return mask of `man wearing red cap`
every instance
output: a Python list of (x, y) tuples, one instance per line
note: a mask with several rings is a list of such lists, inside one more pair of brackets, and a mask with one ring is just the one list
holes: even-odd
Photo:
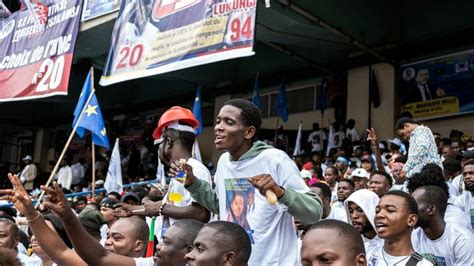
[[(209, 170), (200, 162), (192, 157), (192, 148), (195, 138), (195, 129), (199, 126), (199, 122), (194, 116), (190, 110), (178, 106), (174, 106), (166, 111), (159, 119), (158, 125), (153, 134), (155, 140), (155, 144), (159, 145), (158, 152), (159, 157), (162, 163), (168, 165), (172, 162), (178, 161), (182, 159), (186, 160), (186, 163), (192, 166), (195, 176), (204, 182), (211, 183), (211, 178)], [(190, 193), (185, 189), (183, 184), (172, 177), (167, 194), (162, 201), (155, 202), (149, 201), (145, 201), (143, 206), (123, 206), (127, 211), (127, 215), (138, 215), (155, 216), (159, 215), (163, 218), (158, 220), (159, 225), (161, 221), (161, 237), (169, 227), (169, 226), (179, 219), (194, 219), (205, 223), (209, 221), (210, 213), (192, 198)]]

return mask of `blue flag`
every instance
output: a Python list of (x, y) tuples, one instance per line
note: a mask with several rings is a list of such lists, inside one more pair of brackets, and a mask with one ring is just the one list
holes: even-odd
[[(75, 109), (74, 112), (74, 120), (72, 125), (73, 129), (75, 125), (76, 124), (79, 117), (89, 96), (90, 96), (92, 84), (91, 86), (91, 71), (89, 71), (89, 72), (86, 79), (84, 84)], [(76, 131), (78, 135), (82, 138), (84, 136), (85, 130), (82, 128), (78, 128)]]
[[(105, 125), (100, 108), (98, 101), (95, 94), (94, 94), (86, 108), (78, 125), (76, 132), (81, 138), (84, 136), (86, 130), (90, 131), (92, 135), (92, 139), (95, 144), (103, 147), (109, 150), (109, 143), (106, 130)], [(78, 121), (80, 115), (85, 106), (90, 95), (92, 90), (91, 77), (91, 71), (90, 71), (83, 86), (83, 88), (74, 112), (74, 119), (72, 127), (74, 127)]]
[(325, 108), (326, 110), (328, 105), (327, 86), (327, 81), (323, 77), (322, 82), (319, 88), (319, 93), (317, 99), (317, 109), (321, 110), (322, 115), (324, 115)]
[(200, 85), (197, 89), (196, 95), (193, 107), (193, 114), (195, 117), (199, 122), (199, 127), (195, 129), (197, 130), (195, 132), (196, 136), (200, 134), (203, 130), (203, 123), (201, 105), (201, 89)]
[(91, 133), (94, 144), (104, 147), (108, 150), (109, 148), (109, 143), (105, 126), (101, 111), (96, 95), (94, 94), (84, 113), (81, 120), (79, 122), (78, 129), (84, 130), (88, 129)]
[(258, 72), (255, 81), (254, 88), (254, 92), (252, 97), (252, 101), (257, 108), (260, 108), (260, 98), (259, 93), (260, 89), (258, 79)]
[(287, 122), (288, 120), (288, 111), (287, 102), (286, 89), (284, 83), (283, 79), (280, 85), (279, 91), (276, 104), (276, 109), (277, 113), (284, 122)]

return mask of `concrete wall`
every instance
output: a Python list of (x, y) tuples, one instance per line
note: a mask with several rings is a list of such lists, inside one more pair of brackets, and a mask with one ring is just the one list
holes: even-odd
[[(377, 108), (372, 108), (372, 125), (375, 129), (380, 140), (385, 139), (392, 138), (394, 134), (395, 112), (394, 104), (395, 102), (395, 72), (393, 66), (386, 64), (379, 64), (371, 66), (375, 73), (377, 79), (381, 101), (381, 105)], [(348, 84), (347, 107), (347, 118), (353, 118), (356, 122), (356, 128), (361, 133), (365, 131), (368, 127), (369, 107), (369, 81), (370, 75), (368, 66), (359, 68), (348, 70)]]

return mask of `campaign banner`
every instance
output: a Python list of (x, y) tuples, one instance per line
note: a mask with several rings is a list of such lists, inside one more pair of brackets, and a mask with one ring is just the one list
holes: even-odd
[(105, 69), (99, 84), (104, 86), (128, 80), (155, 75), (177, 70), (210, 63), (234, 58), (253, 55), (255, 19), (257, 0), (212, 0), (164, 0), (160, 1), (142, 0), (123, 0), (112, 36), (111, 45)]
[(0, 66), (0, 102), (35, 99), (58, 95), (67, 95), (67, 91), (74, 48), (78, 30), (82, 0), (60, 0), (34, 4), (34, 12), (24, 9), (14, 13), (8, 17), (0, 20)]
[(401, 75), (400, 80), (400, 96), (402, 111), (407, 111), (411, 113), (415, 119), (422, 120), (474, 112), (474, 49), (403, 65), (400, 70)]
[(118, 10), (120, 8), (121, 0), (103, 0), (99, 1), (93, 0), (84, 0), (83, 10), (82, 15), (81, 21), (85, 21), (104, 15), (111, 13)]

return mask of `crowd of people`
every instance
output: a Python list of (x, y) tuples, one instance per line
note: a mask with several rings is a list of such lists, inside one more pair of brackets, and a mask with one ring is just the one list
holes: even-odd
[[(37, 209), (34, 204), (34, 187), (31, 176), (35, 171), (28, 156), (24, 158), (26, 167), (19, 174), (8, 174), (11, 188), (0, 189), (0, 200), (14, 205), (0, 207), (0, 265), (319, 265), (323, 264), (346, 265), (474, 265), (474, 251), (471, 245), (474, 232), (474, 148), (471, 137), (455, 130), (447, 139), (407, 116), (402, 116), (395, 125), (398, 136), (385, 142), (378, 139), (375, 128), (359, 133), (352, 118), (346, 123), (335, 123), (326, 131), (315, 122), (312, 131), (303, 140), (306, 152), (292, 158), (286, 152), (257, 139), (263, 119), (258, 109), (249, 101), (242, 99), (231, 99), (224, 104), (216, 118), (214, 130), (216, 150), (223, 151), (213, 175), (204, 164), (191, 156), (198, 123), (190, 110), (176, 106), (169, 109), (161, 116), (153, 135), (156, 153), (171, 178), (168, 186), (157, 185), (140, 186), (121, 193), (114, 191), (97, 194), (92, 200), (82, 196), (69, 199), (65, 197), (73, 182), (59, 176), (51, 187), (41, 187), (47, 196)], [(79, 173), (88, 172), (87, 162), (85, 166)]]

